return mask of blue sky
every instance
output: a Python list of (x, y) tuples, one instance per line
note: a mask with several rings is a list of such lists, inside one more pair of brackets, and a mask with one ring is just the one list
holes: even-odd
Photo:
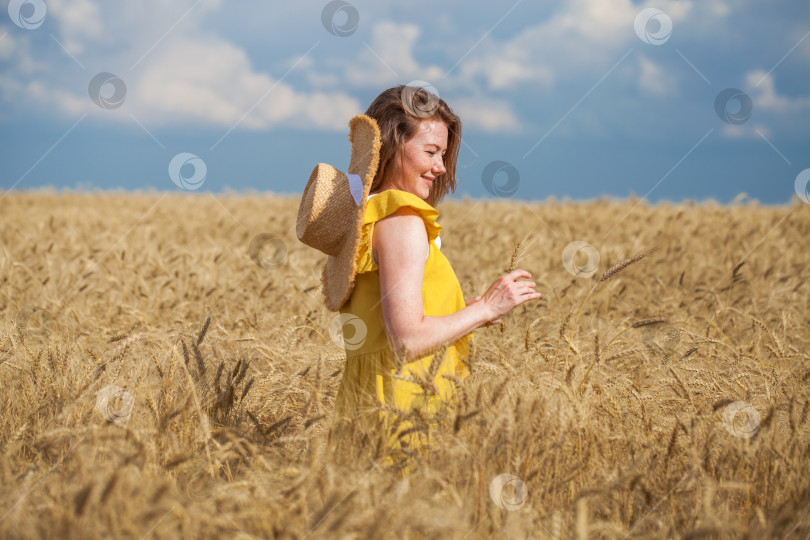
[[(490, 196), (482, 176), (491, 162), (504, 161), (518, 183), (513, 198), (527, 199), (647, 196), (650, 201), (712, 198), (726, 203), (742, 192), (765, 203), (786, 203), (794, 193), (794, 179), (810, 165), (810, 5), (804, 0), (763, 2), (726, 0), (635, 2), (612, 0), (405, 3), (301, 1), (147, 0), (136, 2), (103, 2), (99, 0), (3, 0), (0, 14), (1, 188), (22, 190), (43, 187), (181, 190), (169, 175), (169, 164), (178, 153), (194, 154), (204, 166), (198, 191), (253, 190), (300, 194), (315, 163), (328, 162), (345, 170), (348, 160), (347, 122), (385, 88), (414, 81), (428, 82), (461, 117), (464, 125), (457, 195)], [(502, 169), (490, 184), (505, 186), (508, 169)], [(200, 171), (187, 164), (180, 174), (187, 179)], [(736, 97), (715, 103), (729, 88), (737, 89)]]

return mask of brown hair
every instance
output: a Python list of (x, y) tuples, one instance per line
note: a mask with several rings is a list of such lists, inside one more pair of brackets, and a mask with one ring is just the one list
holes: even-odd
[(374, 191), (382, 185), (384, 179), (394, 169), (395, 159), (407, 141), (415, 135), (422, 121), (433, 119), (442, 121), (448, 127), (448, 143), (444, 163), (446, 172), (437, 176), (425, 202), (435, 207), (447, 193), (453, 193), (456, 188), (455, 172), (461, 139), (461, 121), (444, 100), (422, 88), (401, 85), (384, 91), (370, 104), (365, 114), (375, 119), (380, 129), (381, 138), (380, 159), (376, 175), (369, 190)]

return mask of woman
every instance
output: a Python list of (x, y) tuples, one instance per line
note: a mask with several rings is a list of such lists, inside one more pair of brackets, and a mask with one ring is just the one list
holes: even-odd
[[(344, 333), (347, 362), (335, 404), (334, 428), (349, 425), (367, 430), (383, 429), (387, 440), (388, 462), (429, 442), (431, 433), (421, 427), (435, 425), (433, 417), (455, 398), (455, 386), (469, 375), (467, 364), (472, 350), (472, 330), (500, 322), (500, 317), (525, 301), (541, 298), (533, 282), (518, 280), (532, 276), (520, 268), (496, 280), (483, 295), (465, 301), (457, 278), (447, 258), (441, 253), (436, 204), (456, 187), (455, 172), (461, 137), (461, 123), (446, 102), (420, 88), (400, 86), (383, 91), (371, 104), (365, 114), (351, 120), (352, 159), (348, 176), (320, 163), (310, 177), (299, 212), (298, 238), (330, 255), (322, 277), (327, 307), (340, 311), (339, 321)], [(330, 221), (333, 237), (316, 245), (311, 232), (315, 219), (322, 220), (321, 229)], [(341, 214), (350, 215), (351, 197), (357, 204), (355, 222), (338, 226), (337, 207), (348, 204)], [(330, 194), (316, 201), (315, 191)], [(325, 217), (330, 208), (336, 215)]]

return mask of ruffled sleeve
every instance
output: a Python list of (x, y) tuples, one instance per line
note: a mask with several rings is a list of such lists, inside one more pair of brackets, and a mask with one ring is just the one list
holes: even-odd
[(390, 189), (382, 192), (369, 199), (367, 203), (364, 223), (362, 227), (357, 258), (358, 274), (378, 270), (378, 264), (373, 260), (371, 246), (374, 223), (394, 213), (401, 208), (406, 208), (420, 216), (425, 224), (429, 242), (434, 242), (442, 228), (436, 221), (438, 211), (422, 199), (411, 193), (399, 190)]

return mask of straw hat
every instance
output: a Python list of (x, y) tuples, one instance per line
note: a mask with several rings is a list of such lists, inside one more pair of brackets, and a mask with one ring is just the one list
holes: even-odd
[(307, 183), (299, 208), (296, 229), (298, 239), (305, 244), (315, 248), (328, 256), (321, 278), (325, 305), (329, 310), (338, 311), (351, 296), (357, 271), (356, 260), (370, 187), (377, 171), (381, 141), (379, 127), (374, 119), (361, 113), (350, 119), (351, 157), (347, 175), (328, 164), (320, 163), (314, 168)]

